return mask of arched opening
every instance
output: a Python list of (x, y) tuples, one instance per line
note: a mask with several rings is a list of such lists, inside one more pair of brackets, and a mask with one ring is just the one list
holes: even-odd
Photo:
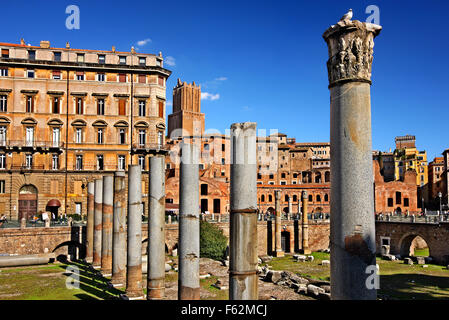
[[(71, 260), (82, 259), (86, 258), (86, 247), (85, 245), (73, 240), (71, 241), (67, 241), (60, 244), (54, 248), (52, 252), (54, 252), (62, 247), (67, 246), (67, 250), (68, 254), (69, 255)], [(56, 258), (57, 260), (61, 262), (65, 262), (67, 259), (67, 255), (63, 254), (59, 254)]]
[(402, 211), (400, 207), (397, 207), (395, 211), (397, 213), (401, 213)]
[(424, 238), (417, 234), (410, 234), (405, 236), (402, 240), (400, 244), (400, 255), (403, 257), (419, 256), (424, 257), (430, 257), (430, 249), (427, 243)]
[(25, 185), (20, 188), (19, 193), (19, 220), (23, 218), (30, 220), (33, 216), (37, 214), (37, 209), (38, 199), (37, 195), (38, 193), (37, 189), (34, 185), (28, 184), (30, 185)]
[(325, 182), (330, 182), (330, 171), (326, 171), (325, 174)]
[(265, 195), (261, 195), (261, 202), (265, 202)]
[(288, 212), (289, 214), (289, 210), (288, 207), (284, 207), (283, 209), (283, 213), (287, 214)]
[(275, 213), (275, 209), (273, 207), (269, 207), (267, 210), (267, 213), (271, 215)]
[(315, 183), (321, 183), (321, 173), (319, 172), (318, 171), (315, 175)]

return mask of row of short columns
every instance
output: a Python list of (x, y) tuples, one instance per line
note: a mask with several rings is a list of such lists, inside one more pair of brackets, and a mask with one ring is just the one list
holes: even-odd
[[(130, 165), (128, 172), (128, 194), (126, 194), (125, 172), (116, 172), (115, 177), (111, 175), (88, 183), (88, 201), (87, 246), (86, 259), (92, 262), (93, 267), (101, 270), (102, 276), (111, 276), (111, 283), (118, 287), (126, 285), (126, 294), (131, 299), (143, 298), (142, 267), (142, 193), (141, 184), (142, 178), (141, 167), (137, 165)], [(150, 237), (148, 243), (147, 299), (162, 299), (164, 295), (165, 283), (165, 188), (164, 173), (164, 155), (156, 155), (150, 158), (150, 198), (149, 207), (150, 219), (148, 220)]]
[[(141, 174), (140, 166), (130, 164), (128, 174), (128, 194), (126, 199), (124, 172), (117, 172), (114, 176), (107, 176), (88, 183), (87, 260), (91, 260), (94, 268), (100, 268), (104, 276), (112, 275), (111, 283), (115, 286), (122, 286), (126, 283), (127, 297), (136, 299), (143, 298), (142, 271)], [(231, 167), (231, 191), (230, 200), (231, 206), (230, 229), (230, 300), (258, 299), (257, 280), (257, 206), (256, 123), (238, 123), (231, 126), (233, 163)], [(178, 299), (183, 300), (198, 300), (200, 296), (199, 265), (200, 251), (199, 174), (199, 150), (196, 145), (182, 142), (181, 147), (180, 185), (179, 262)], [(150, 158), (150, 167), (148, 247), (147, 299), (160, 299), (164, 298), (165, 282), (165, 190), (164, 156), (156, 156)], [(126, 202), (128, 213), (126, 223)], [(125, 238), (126, 225), (127, 234)]]

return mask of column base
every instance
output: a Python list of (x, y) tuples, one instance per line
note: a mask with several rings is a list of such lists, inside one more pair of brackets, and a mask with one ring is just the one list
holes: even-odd
[(284, 257), (285, 253), (282, 251), (275, 251), (274, 253), (274, 257)]
[(301, 248), (300, 253), (305, 254), (311, 254), (312, 253), (310, 249), (302, 249)]

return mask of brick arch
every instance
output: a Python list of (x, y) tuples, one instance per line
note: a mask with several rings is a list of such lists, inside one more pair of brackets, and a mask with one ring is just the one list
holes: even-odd
[(421, 233), (419, 232), (409, 232), (405, 234), (404, 234), (399, 241), (398, 247), (400, 253), (399, 253), (402, 257), (406, 257), (410, 256), (410, 251), (411, 245), (414, 239), (418, 236), (422, 238), (426, 242), (429, 249), (429, 256), (432, 256), (432, 250), (429, 239)]

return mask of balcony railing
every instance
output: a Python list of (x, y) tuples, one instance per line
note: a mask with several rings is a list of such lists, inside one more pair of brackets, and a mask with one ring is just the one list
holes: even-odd
[(58, 148), (63, 148), (64, 146), (64, 142), (44, 141), (38, 141), (16, 140), (0, 140), (0, 147), (15, 148), (13, 147), (28, 148)]
[(13, 170), (44, 170), (45, 166), (43, 165), (28, 165), (25, 164), (21, 165), (12, 165), (11, 168)]
[(138, 143), (133, 143), (132, 146), (133, 149), (142, 150), (165, 150), (164, 145), (157, 143), (144, 143), (146, 144)]

